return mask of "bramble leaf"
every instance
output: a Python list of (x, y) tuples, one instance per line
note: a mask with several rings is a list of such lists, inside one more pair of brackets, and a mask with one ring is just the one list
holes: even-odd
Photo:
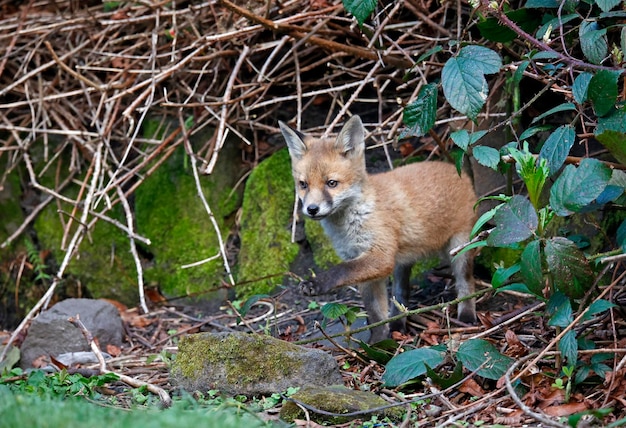
[(377, 4), (377, 0), (343, 0), (343, 4), (346, 11), (347, 11), (355, 17), (361, 27), (365, 21), (372, 13), (375, 9)]
[(456, 356), (463, 364), (466, 369), (473, 371), (478, 370), (477, 374), (486, 378), (496, 380), (502, 377), (513, 362), (513, 359), (500, 353), (494, 345), (487, 341), (482, 339), (470, 339), (459, 346)]
[(572, 165), (567, 165), (550, 190), (550, 203), (556, 214), (560, 216), (566, 216), (580, 211), (591, 203), (603, 192), (611, 177), (611, 171), (606, 165), (595, 159), (585, 158), (577, 169)]
[(426, 373), (426, 364), (430, 367), (438, 367), (444, 360), (445, 352), (431, 348), (420, 348), (402, 353), (396, 356), (390, 360), (382, 377), (384, 385), (393, 387), (397, 386)]
[(500, 161), (500, 154), (498, 150), (494, 148), (480, 145), (473, 148), (472, 154), (478, 163), (484, 166), (497, 170), (498, 165)]
[(515, 195), (495, 213), (494, 218), (496, 226), (487, 239), (489, 246), (508, 246), (525, 240), (533, 235), (538, 225), (538, 216), (534, 208), (528, 199), (519, 195)]
[(555, 237), (550, 239), (546, 242), (545, 251), (546, 260), (548, 271), (552, 274), (553, 284), (562, 292), (569, 297), (574, 299), (582, 297), (592, 284), (593, 280), (593, 273), (588, 261), (584, 255), (576, 246), (573, 242), (563, 237)]
[(435, 123), (437, 107), (437, 85), (431, 84), (427, 84), (420, 89), (417, 100), (405, 107), (403, 113), (403, 121), (408, 128), (407, 134), (418, 137), (426, 135)]
[(618, 93), (618, 80), (621, 73), (617, 71), (607, 70), (600, 70), (590, 80), (588, 88), (588, 97), (591, 101), (595, 111), (598, 116), (604, 116), (610, 113), (615, 109)]
[(522, 253), (520, 264), (521, 267), (520, 272), (528, 289), (537, 296), (542, 296), (543, 285), (544, 287), (542, 269), (541, 250), (540, 241), (534, 240), (528, 244)]
[(606, 36), (607, 28), (601, 28), (597, 22), (593, 21), (583, 21), (579, 28), (579, 35), (581, 48), (585, 57), (589, 59), (589, 61), (595, 64), (600, 64), (608, 54), (608, 44)]
[(550, 171), (550, 175), (554, 175), (562, 166), (566, 159), (575, 141), (576, 134), (574, 128), (570, 125), (562, 125), (549, 135), (539, 154), (539, 158), (547, 159), (548, 166)]
[(572, 86), (572, 93), (575, 100), (578, 104), (584, 103), (588, 98), (588, 89), (590, 81), (594, 74), (587, 72), (583, 72), (576, 77)]
[(471, 120), (475, 120), (486, 100), (488, 93), (488, 87), (484, 75), (497, 73), (502, 65), (501, 57), (490, 49), (480, 46), (470, 45), (462, 48), (457, 56), (449, 59), (444, 66), (441, 75), (444, 94), (451, 106), (460, 112), (467, 115)]

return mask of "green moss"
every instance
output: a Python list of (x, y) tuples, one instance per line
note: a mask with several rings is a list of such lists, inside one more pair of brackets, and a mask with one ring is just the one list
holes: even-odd
[(325, 269), (341, 262), (340, 257), (336, 254), (328, 237), (325, 233), (320, 223), (312, 220), (305, 220), (305, 230), (306, 238), (310, 245), (313, 253), (315, 264), (320, 268)]
[(263, 278), (288, 272), (291, 264), (298, 254), (299, 246), (291, 241), (291, 232), (290, 225), (294, 199), (293, 182), (289, 157), (287, 149), (282, 149), (258, 165), (247, 180), (242, 207), (241, 230), (241, 250), (239, 255), (237, 283), (252, 282), (238, 287), (237, 293), (241, 297), (271, 292), (282, 280), (281, 276), (268, 279)]
[[(135, 211), (138, 233), (151, 239), (152, 245), (146, 249), (154, 255), (154, 261), (145, 271), (146, 283), (157, 283), (166, 294), (175, 295), (183, 295), (205, 291), (221, 283), (224, 276), (223, 261), (221, 257), (209, 262), (187, 269), (180, 269), (182, 265), (206, 259), (217, 254), (219, 250), (217, 235), (208, 215), (198, 195), (192, 170), (182, 146), (135, 191)], [(233, 187), (238, 178), (237, 163), (228, 166), (230, 159), (220, 159), (212, 176), (201, 176), (200, 179), (203, 192), (222, 233), (222, 239), (225, 240), (232, 222), (226, 219), (238, 206), (240, 199), (238, 192), (232, 192)]]
[(253, 384), (270, 379), (284, 377), (301, 369), (302, 361), (296, 357), (298, 355), (296, 346), (288, 342), (277, 340), (267, 336), (238, 334), (234, 335), (215, 335), (208, 333), (201, 333), (184, 337), (179, 344), (179, 351), (173, 369), (186, 378), (193, 379), (201, 375), (206, 365), (223, 364), (226, 370), (226, 380), (230, 383)]
[[(380, 414), (393, 420), (400, 420), (405, 411), (397, 407), (376, 411), (375, 409), (389, 404), (385, 400), (372, 393), (360, 391), (351, 390), (343, 386), (330, 386), (328, 387), (305, 387), (291, 397), (295, 399), (318, 409), (333, 413), (341, 414), (372, 410), (370, 416), (374, 414)], [(303, 410), (294, 402), (288, 401), (283, 406), (280, 414), (282, 419), (288, 422), (292, 422), (296, 419), (302, 419), (306, 417)], [(355, 418), (363, 419), (368, 414), (349, 417), (323, 415), (310, 412), (309, 415), (313, 421), (319, 423), (344, 424)]]
[[(0, 244), (2, 243), (21, 226), (24, 220), (22, 209), (20, 205), (21, 193), (18, 171), (13, 171), (7, 178), (0, 189)], [(3, 255), (9, 251), (11, 247), (0, 249), (0, 255)]]
[[(76, 277), (87, 288), (93, 297), (117, 299), (127, 304), (136, 304), (138, 296), (136, 268), (129, 251), (129, 242), (126, 236), (118, 229), (105, 221), (99, 221), (83, 240), (65, 272)], [(38, 217), (35, 223), (37, 236), (43, 248), (50, 249), (58, 264), (65, 256), (65, 252), (61, 247), (63, 236), (63, 226), (60, 220), (56, 205), (49, 205)], [(120, 208), (117, 207), (107, 214), (125, 224)], [(60, 208), (65, 212), (72, 212), (72, 207), (62, 203)], [(71, 238), (72, 233), (66, 238), (68, 243)], [(77, 229), (73, 227), (72, 232)]]

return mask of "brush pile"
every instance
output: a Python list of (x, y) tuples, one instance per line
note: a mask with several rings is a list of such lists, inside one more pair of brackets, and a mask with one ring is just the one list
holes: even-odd
[[(109, 221), (126, 232), (131, 241), (145, 239), (133, 232), (133, 212), (126, 198), (180, 146), (184, 146), (198, 173), (211, 174), (229, 134), (244, 143), (242, 155), (252, 166), (271, 149), (268, 137), (278, 132), (276, 124), (279, 119), (312, 133), (330, 133), (348, 114), (361, 113), (376, 142), (383, 144), (394, 138), (402, 122), (402, 106), (413, 100), (429, 72), (438, 72), (442, 64), (428, 61), (409, 72), (417, 57), (452, 38), (450, 23), (453, 13), (433, 2), (417, 0), (397, 1), (379, 10), (370, 22), (360, 27), (338, 0), (284, 1), (247, 1), (213, 0), (202, 2), (93, 2), (32, 0), (19, 3), (2, 1), (0, 7), (0, 186), (4, 186), (11, 171), (22, 170), (22, 188), (32, 188), (37, 196), (29, 206), (26, 221), (0, 245), (4, 248), (25, 232), (41, 210), (53, 201), (68, 203), (75, 209), (60, 216), (65, 225), (67, 255), (56, 278), (60, 278), (85, 230), (99, 220)], [(189, 137), (205, 128), (214, 129), (213, 137), (201, 144), (189, 144)], [(107, 213), (120, 202), (126, 214), (126, 225), (115, 221)], [(80, 185), (80, 193), (66, 191), (71, 183)], [(142, 281), (139, 258), (134, 252), (140, 285)], [(462, 29), (460, 20), (455, 22), (457, 35)], [(148, 122), (160, 124), (156, 130)]]

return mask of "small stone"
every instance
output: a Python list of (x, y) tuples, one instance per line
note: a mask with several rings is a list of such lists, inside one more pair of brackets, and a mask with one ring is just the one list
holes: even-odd
[(21, 347), (21, 368), (32, 368), (35, 361), (47, 361), (50, 356), (57, 357), (61, 354), (72, 352), (91, 351), (90, 347), (81, 330), (68, 321), (69, 318), (79, 316), (84, 325), (98, 342), (100, 349), (105, 350), (107, 345), (121, 346), (123, 335), (123, 326), (118, 310), (110, 303), (102, 300), (84, 299), (68, 299), (60, 302), (42, 313), (33, 320), (26, 337)]
[[(336, 414), (338, 416), (333, 416), (321, 414), (316, 414), (314, 410), (309, 410), (309, 415), (314, 422), (319, 423), (343, 424), (354, 419), (368, 419), (375, 415), (379, 415), (383, 417), (388, 417), (393, 420), (400, 420), (405, 412), (402, 406), (380, 409), (391, 404), (371, 392), (352, 390), (341, 385), (335, 385), (326, 387), (320, 387), (310, 386), (303, 388), (290, 397), (313, 408)], [(282, 406), (280, 418), (290, 423), (297, 419), (305, 418), (304, 412), (296, 403), (289, 401)], [(342, 417), (341, 414), (359, 413)]]

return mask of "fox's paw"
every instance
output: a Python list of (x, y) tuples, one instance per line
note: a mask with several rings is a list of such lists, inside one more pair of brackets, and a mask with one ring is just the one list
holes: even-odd
[(300, 282), (299, 286), (301, 293), (307, 296), (312, 296), (324, 293), (319, 283), (313, 280), (305, 280)]

